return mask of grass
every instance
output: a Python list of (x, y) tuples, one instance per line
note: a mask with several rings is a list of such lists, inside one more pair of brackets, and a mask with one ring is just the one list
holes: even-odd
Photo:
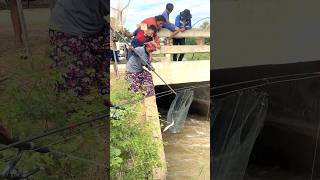
[(111, 179), (142, 179), (151, 178), (153, 168), (158, 166), (160, 162), (158, 154), (158, 145), (153, 141), (152, 128), (148, 123), (145, 123), (143, 114), (144, 110), (141, 102), (142, 98), (142, 93), (135, 93), (128, 91), (128, 84), (123, 78), (117, 79), (111, 78), (111, 101), (115, 104), (121, 104), (130, 101), (130, 103), (124, 106), (125, 110), (113, 110), (110, 112), (118, 115), (119, 119), (111, 121), (111, 143), (110, 147), (111, 165)]
[[(54, 87), (55, 78), (52, 74), (50, 68), (51, 60), (49, 59), (48, 36), (48, 9), (34, 9), (26, 11), (26, 17), (28, 28), (30, 45), (32, 52), (32, 59), (26, 60), (20, 59), (13, 47), (13, 36), (11, 24), (8, 24), (7, 20), (1, 19), (0, 26), (4, 28), (0, 36), (0, 77), (9, 77), (9, 79), (0, 82), (0, 123), (8, 129), (12, 136), (18, 136), (23, 139), (32, 135), (37, 135), (50, 129), (67, 126), (71, 123), (83, 121), (91, 117), (105, 112), (105, 108), (102, 103), (102, 98), (94, 92), (89, 96), (82, 99), (76, 98), (67, 94), (57, 96)], [(106, 175), (104, 170), (94, 165), (63, 156), (52, 153), (46, 154), (40, 154), (31, 151), (24, 153), (22, 159), (19, 163), (18, 167), (22, 170), (29, 170), (38, 165), (44, 166), (46, 170), (40, 172), (33, 176), (34, 179), (93, 179), (97, 180), (102, 179)], [(79, 157), (103, 163), (105, 156), (104, 131), (102, 122), (98, 122), (81, 128), (77, 128), (58, 134), (35, 141), (35, 143), (49, 146), (55, 150), (61, 151)], [(12, 149), (6, 151), (0, 152), (0, 157), (4, 158), (0, 160), (0, 170), (2, 170), (6, 163), (4, 159), (12, 156), (17, 151)], [(0, 11), (0, 16), (9, 18), (8, 11)]]
[(189, 54), (185, 54), (184, 58), (187, 60), (210, 60), (210, 53), (193, 53), (195, 54), (187, 53)]

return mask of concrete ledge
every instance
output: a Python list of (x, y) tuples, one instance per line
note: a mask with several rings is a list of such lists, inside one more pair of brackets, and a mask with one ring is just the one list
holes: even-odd
[[(186, 30), (185, 32), (181, 32), (174, 36), (175, 37), (202, 37), (209, 38), (210, 36), (210, 31), (205, 31), (192, 29), (190, 30)], [(166, 29), (162, 28), (162, 30), (157, 33), (159, 37), (169, 37), (172, 33), (172, 32)]]
[[(198, 61), (191, 61), (169, 62), (163, 62), (153, 63), (155, 70), (167, 83), (172, 84), (176, 84), (194, 82), (210, 81), (210, 61), (208, 60), (200, 60)], [(164, 85), (164, 83), (153, 73), (152, 72), (153, 80), (155, 85)]]
[[(189, 61), (171, 62), (173, 61), (165, 62), (160, 62), (152, 63), (153, 67), (154, 65), (155, 70), (166, 82), (170, 84), (176, 84), (193, 82), (197, 82), (210, 81), (210, 60), (198, 60), (196, 61)], [(164, 84), (155, 74), (151, 72), (153, 79), (155, 85), (164, 85)], [(121, 73), (125, 73), (126, 65), (124, 64), (119, 64), (118, 67), (118, 71)], [(113, 66), (110, 66), (110, 73), (114, 74)]]
[(169, 45), (165, 45), (161, 46), (160, 50), (154, 52), (151, 54), (168, 54), (185, 53), (201, 53), (210, 52), (210, 46), (208, 45), (173, 45), (167, 46)]
[(163, 143), (161, 129), (160, 123), (158, 110), (157, 107), (155, 95), (151, 97), (149, 97), (145, 98), (144, 102), (145, 110), (146, 123), (150, 123), (153, 128), (152, 133), (153, 131), (153, 136), (154, 140), (158, 145), (159, 143), (158, 153), (160, 157), (160, 167), (154, 169), (153, 172), (153, 180), (165, 180), (166, 178), (167, 172), (167, 168), (165, 156)]

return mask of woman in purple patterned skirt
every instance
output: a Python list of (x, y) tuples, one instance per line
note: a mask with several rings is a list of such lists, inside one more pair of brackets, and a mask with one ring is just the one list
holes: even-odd
[(155, 95), (154, 85), (153, 82), (151, 73), (147, 71), (143, 68), (143, 66), (147, 67), (150, 71), (154, 70), (150, 63), (151, 63), (151, 53), (156, 50), (156, 46), (154, 42), (146, 42), (144, 46), (136, 47), (135, 49), (136, 53), (139, 53), (139, 57), (137, 54), (133, 53), (133, 54), (129, 59), (126, 66), (126, 77), (130, 84), (130, 89), (135, 92), (140, 91), (144, 92), (143, 93), (146, 97)]
[(109, 13), (109, 8), (105, 0), (62, 0), (57, 2), (52, 13), (49, 33), (50, 43), (52, 50), (50, 56), (53, 61), (52, 67), (56, 70), (59, 75), (60, 80), (57, 81), (56, 87), (58, 92), (69, 92), (80, 97), (89, 94), (92, 90), (97, 89), (101, 95), (105, 95), (109, 94), (109, 62), (108, 58), (109, 50), (109, 28), (105, 18)]

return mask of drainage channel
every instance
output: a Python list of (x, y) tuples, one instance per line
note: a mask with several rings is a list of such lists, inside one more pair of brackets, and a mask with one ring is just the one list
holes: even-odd
[[(162, 134), (167, 165), (167, 180), (178, 180), (193, 179), (210, 180), (210, 122), (208, 117), (209, 103), (208, 104), (209, 96), (209, 87), (202, 87), (194, 90), (195, 93), (194, 100), (190, 108), (188, 116), (185, 122), (183, 130), (179, 133), (173, 134), (167, 131)], [(161, 115), (160, 120), (165, 127), (166, 114), (174, 96), (165, 99), (157, 100), (158, 109)], [(191, 85), (196, 86), (202, 86), (208, 82), (194, 84), (194, 83), (172, 86), (175, 88), (187, 87)], [(160, 92), (167, 90), (164, 87), (157, 87), (155, 91)]]

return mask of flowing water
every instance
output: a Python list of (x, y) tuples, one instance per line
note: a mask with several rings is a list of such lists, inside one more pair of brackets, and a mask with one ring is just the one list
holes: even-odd
[(165, 154), (167, 162), (168, 168), (168, 173), (167, 180), (210, 180), (210, 122), (206, 121), (205, 117), (194, 115), (189, 115), (185, 123), (185, 125), (181, 133), (173, 134), (168, 132), (163, 133), (163, 138), (165, 145)]

